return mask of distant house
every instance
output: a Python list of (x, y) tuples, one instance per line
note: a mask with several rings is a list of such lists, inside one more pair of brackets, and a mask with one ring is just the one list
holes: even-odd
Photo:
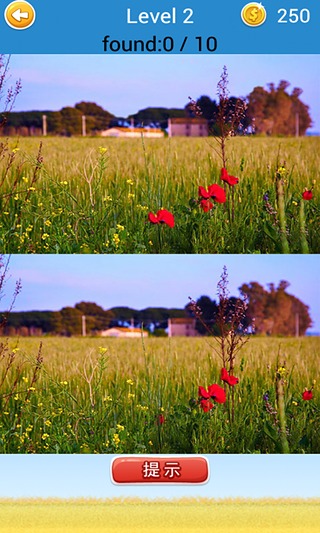
[(168, 337), (179, 336), (194, 337), (199, 335), (195, 328), (196, 324), (196, 318), (168, 318)]
[(164, 133), (161, 129), (151, 128), (133, 128), (117, 127), (113, 127), (106, 130), (101, 131), (100, 135), (104, 137), (110, 137), (133, 138), (141, 138), (141, 136), (151, 138), (160, 138), (164, 137)]
[(115, 327), (113, 327), (106, 330), (100, 331), (100, 335), (104, 337), (114, 337), (135, 338), (141, 338), (141, 336), (146, 337), (148, 336), (148, 332), (139, 328), (116, 327)]
[(168, 118), (168, 133), (169, 137), (178, 136), (201, 137), (208, 136), (209, 131), (208, 126), (208, 121), (205, 119), (200, 117), (192, 118), (184, 117), (186, 118)]

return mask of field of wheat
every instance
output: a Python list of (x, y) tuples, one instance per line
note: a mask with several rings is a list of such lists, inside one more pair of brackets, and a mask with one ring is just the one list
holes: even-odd
[(75, 531), (79, 533), (120, 533), (129, 531), (135, 533), (157, 533), (163, 530), (165, 524), (166, 531), (173, 533), (185, 531), (195, 533), (201, 533), (211, 527), (217, 533), (254, 533), (258, 531), (262, 533), (314, 533), (318, 531), (320, 516), (318, 499), (305, 500), (277, 499), (247, 500), (186, 499), (169, 501), (119, 500), (10, 500), (0, 500), (1, 526), (3, 533), (38, 533), (50, 530), (60, 533), (67, 533)]
[[(230, 186), (221, 180), (221, 160), (216, 140), (211, 138), (119, 139), (85, 138), (45, 138), (40, 150), (38, 138), (2, 139), (0, 146), (0, 245), (3, 253), (285, 253), (318, 252), (320, 248), (319, 218), (320, 202), (316, 184), (320, 166), (320, 138), (270, 138), (238, 137), (229, 139), (226, 148), (228, 173), (239, 178), (239, 183)], [(223, 203), (217, 198), (205, 199), (209, 186), (215, 184), (225, 189), (227, 200)], [(174, 216), (174, 226), (159, 218), (148, 219), (149, 212), (156, 216), (162, 208)], [(205, 190), (199, 198), (199, 185)]]
[[(0, 453), (265, 453), (282, 453), (284, 426), (290, 453), (318, 453), (320, 449), (320, 404), (317, 389), (319, 382), (319, 338), (284, 339), (270, 338), (252, 338), (237, 355), (234, 371), (240, 382), (230, 388), (221, 381), (221, 364), (215, 338), (130, 339), (72, 338), (50, 337), (40, 339), (30, 338), (3, 340), (1, 348), (0, 400), (1, 404), (0, 427)], [(206, 389), (214, 384), (225, 388), (226, 400), (223, 404), (215, 401), (212, 409), (206, 410), (200, 402), (199, 387)], [(283, 387), (283, 407), (281, 408), (277, 385), (280, 376)], [(281, 409), (285, 420), (281, 427)]]

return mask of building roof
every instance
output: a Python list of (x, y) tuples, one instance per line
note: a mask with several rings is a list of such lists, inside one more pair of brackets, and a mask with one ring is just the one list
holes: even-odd
[(170, 318), (171, 325), (172, 324), (194, 324), (195, 322), (195, 318)]
[(120, 331), (123, 332), (130, 333), (128, 332), (140, 333), (145, 331), (140, 328), (136, 328), (122, 327), (113, 327), (109, 329), (115, 329)]
[[(141, 128), (143, 127), (138, 128), (134, 127), (135, 128), (127, 127), (114, 126), (114, 127), (109, 128), (109, 130), (117, 130), (124, 132), (132, 132), (141, 133), (150, 132), (159, 133), (163, 133), (163, 130), (159, 128), (147, 128), (149, 127)], [(108, 130), (104, 130), (107, 131), (109, 131)]]
[(180, 118), (171, 118), (169, 119), (172, 125), (173, 124), (207, 124), (207, 119), (199, 117), (186, 117)]

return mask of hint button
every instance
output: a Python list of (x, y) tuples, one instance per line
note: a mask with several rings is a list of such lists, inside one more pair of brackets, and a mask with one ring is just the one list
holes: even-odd
[(160, 457), (154, 456), (150, 457), (132, 456), (116, 457), (112, 462), (111, 469), (111, 477), (113, 482), (117, 484), (132, 484), (171, 483), (175, 484), (179, 483), (184, 484), (201, 484), (207, 482), (209, 477), (209, 467), (207, 459), (199, 456), (191, 457)]

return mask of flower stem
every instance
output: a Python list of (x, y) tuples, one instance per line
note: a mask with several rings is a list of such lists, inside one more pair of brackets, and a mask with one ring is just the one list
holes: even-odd
[(158, 253), (161, 253), (162, 251), (162, 230), (163, 226), (160, 224), (158, 224), (158, 238), (159, 248)]
[(284, 190), (282, 180), (280, 177), (277, 177), (277, 197), (279, 217), (280, 231), (280, 235), (282, 250), (283, 253), (288, 254), (290, 253), (289, 245), (286, 234), (287, 234), (286, 219), (285, 213), (285, 209)]
[(287, 431), (286, 422), (285, 409), (284, 390), (282, 377), (277, 375), (276, 382), (276, 389), (278, 409), (278, 413), (280, 428), (280, 438), (282, 453), (286, 454), (290, 453), (289, 445), (286, 432)]
[(306, 230), (306, 226), (304, 208), (304, 202), (303, 198), (300, 202), (299, 218), (300, 226), (300, 235), (301, 253), (304, 254), (309, 254), (309, 249), (307, 240), (306, 235), (307, 231)]

